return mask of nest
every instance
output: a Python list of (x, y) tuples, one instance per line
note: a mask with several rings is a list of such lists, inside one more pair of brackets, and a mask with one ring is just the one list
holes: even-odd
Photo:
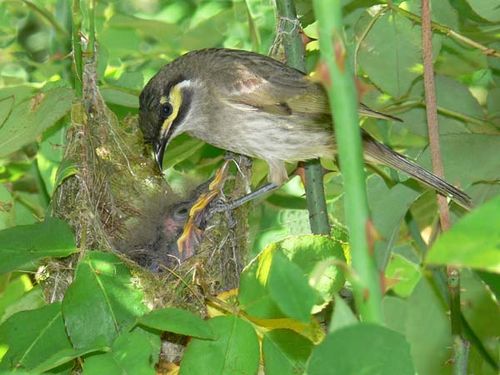
[[(53, 299), (61, 299), (68, 284), (72, 279), (72, 271), (83, 253), (92, 250), (111, 251), (119, 255), (130, 267), (134, 275), (140, 279), (149, 306), (158, 307), (169, 305), (182, 307), (205, 314), (205, 297), (237, 287), (248, 241), (247, 215), (245, 207), (229, 214), (216, 214), (210, 220), (195, 256), (181, 263), (179, 259), (176, 242), (181, 232), (190, 207), (207, 184), (203, 183), (182, 196), (175, 193), (159, 173), (153, 160), (146, 152), (136, 117), (127, 117), (121, 122), (105, 104), (97, 85), (95, 63), (89, 60), (84, 67), (83, 98), (73, 104), (67, 147), (62, 167), (72, 165), (76, 167), (77, 173), (67, 178), (57, 190), (52, 203), (53, 214), (64, 219), (73, 227), (80, 252), (77, 256), (62, 263), (49, 263), (51, 282), (45, 282), (46, 293)], [(245, 191), (243, 177), (239, 173), (228, 196), (241, 196)], [(197, 271), (197, 282), (193, 282), (193, 271)], [(244, 173), (249, 173), (250, 167), (242, 168)]]

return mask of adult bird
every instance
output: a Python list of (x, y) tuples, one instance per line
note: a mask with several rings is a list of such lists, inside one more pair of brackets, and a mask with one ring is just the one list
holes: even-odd
[[(152, 144), (157, 162), (161, 168), (164, 153), (170, 141), (181, 133), (187, 133), (217, 147), (237, 153), (265, 160), (269, 167), (269, 180), (279, 186), (288, 179), (285, 163), (319, 158), (333, 158), (336, 152), (335, 134), (332, 129), (332, 119), (327, 94), (322, 85), (313, 81), (303, 73), (269, 57), (248, 51), (212, 48), (190, 52), (178, 58), (162, 68), (147, 84), (140, 95), (139, 123), (146, 141)], [(361, 129), (365, 160), (370, 163), (380, 163), (402, 171), (467, 208), (471, 206), (470, 197), (462, 191), (374, 139), (365, 131)], [(359, 115), (389, 119), (393, 117), (372, 110), (360, 103)]]

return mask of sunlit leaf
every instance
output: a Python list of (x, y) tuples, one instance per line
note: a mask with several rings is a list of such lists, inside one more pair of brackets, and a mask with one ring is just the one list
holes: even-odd
[(458, 222), (448, 231), (442, 234), (428, 253), (426, 260), (427, 264), (446, 264), (465, 267), (475, 268), (481, 270), (500, 273), (500, 231), (498, 230), (500, 221), (500, 195), (472, 212), (463, 218)]
[(89, 252), (83, 260), (79, 262), (74, 280), (66, 292), (63, 302), (63, 312), (67, 331), (72, 343), (75, 348), (82, 348), (100, 346), (102, 342), (110, 346), (118, 335), (133, 326), (137, 317), (145, 313), (147, 309), (142, 302), (143, 296), (141, 291), (132, 285), (131, 274), (125, 265), (114, 254), (97, 252)]
[(263, 340), (263, 356), (265, 371), (266, 375), (293, 374), (301, 374), (305, 372), (306, 368), (306, 363), (314, 345), (308, 340), (292, 331), (284, 330), (274, 330), (265, 334)]
[(67, 256), (77, 251), (73, 234), (68, 224), (58, 219), (49, 219), (42, 223), (30, 225), (17, 226), (0, 231), (0, 273), (2, 273), (26, 267), (31, 267), (35, 265), (38, 260), (48, 257), (62, 257)]
[[(421, 75), (423, 71), (421, 60), (421, 36), (420, 27), (411, 21), (395, 13), (388, 12), (377, 20), (366, 37), (362, 42), (359, 52), (359, 64), (368, 75), (371, 81), (385, 92), (397, 98), (401, 97), (409, 90), (413, 80)], [(439, 37), (434, 40), (436, 49), (439, 49)]]
[[(385, 327), (372, 324), (362, 323), (341, 328), (329, 334), (323, 342), (314, 349), (308, 364), (307, 373), (311, 375), (331, 375), (356, 375), (360, 374), (383, 375), (413, 375), (415, 372), (410, 354), (410, 348), (404, 336)], [(369, 348), (363, 349), (367, 344)]]
[(240, 374), (245, 375), (254, 375), (257, 371), (259, 363), (259, 346), (256, 333), (252, 326), (247, 322), (235, 316), (228, 316), (224, 317), (217, 317), (209, 320), (211, 327), (217, 336), (217, 340), (212, 340), (192, 339), (185, 352), (181, 363), (180, 374), (185, 374), (194, 375), (201, 374), (205, 375), (209, 371), (215, 374), (226, 375)]
[(112, 374), (137, 374), (152, 375), (156, 374), (155, 365), (159, 359), (161, 341), (160, 336), (153, 334), (143, 330), (135, 330), (131, 332), (126, 332), (117, 337), (117, 338), (108, 352), (86, 358), (83, 365), (83, 374), (89, 375)]
[(0, 370), (14, 369), (19, 368), (32, 369), (44, 362), (49, 357), (62, 350), (72, 349), (71, 344), (66, 334), (61, 311), (61, 303), (54, 303), (35, 310), (20, 312), (12, 316), (0, 326), (0, 342), (8, 345), (8, 350), (0, 364)]
[(19, 149), (23, 146), (36, 140), (45, 130), (53, 125), (66, 114), (70, 111), (73, 95), (73, 91), (65, 88), (56, 88), (44, 92), (40, 92), (29, 100), (17, 104), (13, 109), (8, 119), (0, 129), (0, 157), (5, 156)]
[(138, 323), (140, 325), (155, 329), (204, 339), (213, 339), (214, 335), (208, 323), (189, 311), (171, 307), (153, 311), (139, 318)]

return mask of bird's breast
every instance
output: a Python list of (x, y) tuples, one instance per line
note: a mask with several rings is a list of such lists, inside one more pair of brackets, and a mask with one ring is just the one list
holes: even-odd
[(272, 114), (255, 109), (253, 110), (233, 108), (229, 110), (227, 109), (217, 111), (207, 120), (207, 124), (193, 128), (188, 132), (193, 136), (217, 147), (238, 153), (267, 160), (274, 159), (291, 162), (321, 157), (333, 157), (333, 138), (331, 130), (328, 126), (316, 124), (304, 117), (295, 115), (283, 116)]

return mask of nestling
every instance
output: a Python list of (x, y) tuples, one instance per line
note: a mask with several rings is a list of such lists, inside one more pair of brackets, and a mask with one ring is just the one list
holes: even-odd
[[(332, 130), (332, 119), (327, 94), (320, 84), (312, 81), (303, 73), (264, 55), (246, 51), (214, 48), (190, 52), (178, 58), (161, 69), (146, 85), (140, 96), (139, 123), (146, 141), (153, 145), (156, 159), (161, 168), (165, 149), (172, 139), (184, 132), (222, 149), (265, 160), (269, 167), (269, 180), (279, 186), (288, 179), (285, 163), (312, 159), (320, 157), (332, 159), (336, 152), (335, 135)], [(370, 163), (381, 163), (406, 173), (465, 207), (471, 207), (470, 196), (374, 139), (366, 132), (362, 131), (365, 160)], [(393, 117), (372, 110), (360, 103), (359, 110), (360, 115), (388, 119)]]

